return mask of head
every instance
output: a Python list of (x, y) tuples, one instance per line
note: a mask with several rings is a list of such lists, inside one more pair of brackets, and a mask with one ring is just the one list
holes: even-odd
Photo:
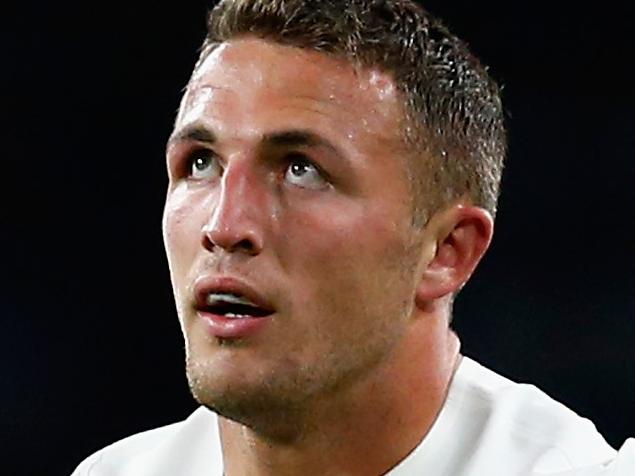
[[(178, 313), (186, 343), (188, 377), (196, 399), (232, 419), (262, 428), (285, 415), (297, 415), (317, 401), (332, 397), (370, 378), (377, 369), (394, 359), (413, 332), (426, 335), (426, 326), (441, 322), (448, 325), (452, 297), (466, 282), (490, 242), (505, 144), (500, 101), (495, 84), (462, 42), (413, 2), (357, 0), (345, 2), (280, 0), (223, 1), (210, 13), (208, 34), (184, 96), (167, 152), (169, 181), (163, 227)], [(266, 310), (269, 316), (236, 322), (210, 322), (201, 311), (197, 293), (207, 285), (247, 296)]]

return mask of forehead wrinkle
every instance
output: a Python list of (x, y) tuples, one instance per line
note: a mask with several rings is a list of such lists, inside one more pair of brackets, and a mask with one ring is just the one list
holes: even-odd
[[(354, 105), (360, 103), (355, 96), (355, 94), (351, 94), (347, 97), (343, 98), (335, 96), (330, 96), (327, 100), (308, 95), (297, 95), (293, 98), (303, 102), (298, 105), (292, 104), (289, 108), (313, 112), (322, 116), (331, 121), (335, 118), (338, 124), (338, 130), (342, 130), (342, 126), (352, 126), (357, 130), (360, 123), (358, 116), (359, 112), (354, 110)], [(369, 104), (365, 101), (367, 108), (367, 113), (362, 117), (361, 122), (366, 132), (371, 132), (368, 126), (375, 130), (373, 135), (380, 134), (384, 140), (390, 137), (390, 133), (393, 129), (384, 127), (377, 123), (383, 120), (387, 120), (392, 122), (390, 118), (390, 113), (394, 111), (398, 124), (401, 112), (398, 107), (398, 103), (387, 104), (385, 97), (380, 97), (377, 104)], [(360, 93), (364, 94), (368, 88), (360, 88)], [(308, 105), (302, 101), (307, 101), (312, 104)], [(342, 119), (342, 115), (346, 115), (346, 119)]]

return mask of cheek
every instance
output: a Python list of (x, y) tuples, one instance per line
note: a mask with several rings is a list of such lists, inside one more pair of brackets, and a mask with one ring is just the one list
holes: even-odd
[(293, 218), (281, 227), (285, 232), (283, 237), (295, 258), (313, 260), (323, 266), (354, 267), (384, 262), (387, 254), (397, 258), (407, 248), (408, 232), (405, 220), (396, 220), (395, 216), (401, 215), (392, 210), (384, 209), (380, 206), (364, 206), (356, 204), (345, 206), (334, 202), (331, 206), (324, 206), (314, 209), (308, 207), (301, 210), (294, 210)]
[(291, 275), (299, 276), (307, 284), (302, 287), (305, 304), (324, 307), (354, 308), (365, 314), (380, 305), (388, 291), (401, 302), (408, 294), (406, 275), (412, 255), (407, 246), (408, 233), (405, 227), (394, 220), (394, 211), (365, 207), (356, 208), (336, 206), (331, 213), (323, 208), (320, 213), (314, 213), (309, 209), (285, 227), (288, 253), (287, 264)]
[(188, 270), (200, 247), (201, 230), (205, 221), (195, 198), (190, 195), (184, 187), (177, 187), (168, 194), (163, 215), (163, 237), (171, 272), (174, 278), (182, 277)]

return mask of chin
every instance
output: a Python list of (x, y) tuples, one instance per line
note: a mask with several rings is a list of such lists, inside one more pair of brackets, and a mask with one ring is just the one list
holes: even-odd
[(281, 379), (279, 375), (275, 378), (271, 372), (258, 371), (248, 374), (238, 368), (220, 370), (217, 363), (188, 360), (187, 367), (187, 376), (191, 393), (196, 401), (224, 418), (239, 423), (268, 438), (287, 441), (297, 435), (304, 419), (302, 415), (308, 410), (306, 388), (297, 378)]

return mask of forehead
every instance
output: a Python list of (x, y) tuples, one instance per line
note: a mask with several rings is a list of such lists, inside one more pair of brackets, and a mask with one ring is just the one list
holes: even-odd
[(350, 138), (390, 140), (400, 137), (401, 109), (400, 95), (391, 76), (376, 69), (354, 67), (350, 62), (315, 51), (286, 46), (260, 39), (248, 37), (224, 42), (212, 52), (194, 73), (182, 102), (176, 127), (198, 121), (223, 122), (214, 126), (237, 130), (266, 132), (264, 128), (310, 125), (344, 133)]

